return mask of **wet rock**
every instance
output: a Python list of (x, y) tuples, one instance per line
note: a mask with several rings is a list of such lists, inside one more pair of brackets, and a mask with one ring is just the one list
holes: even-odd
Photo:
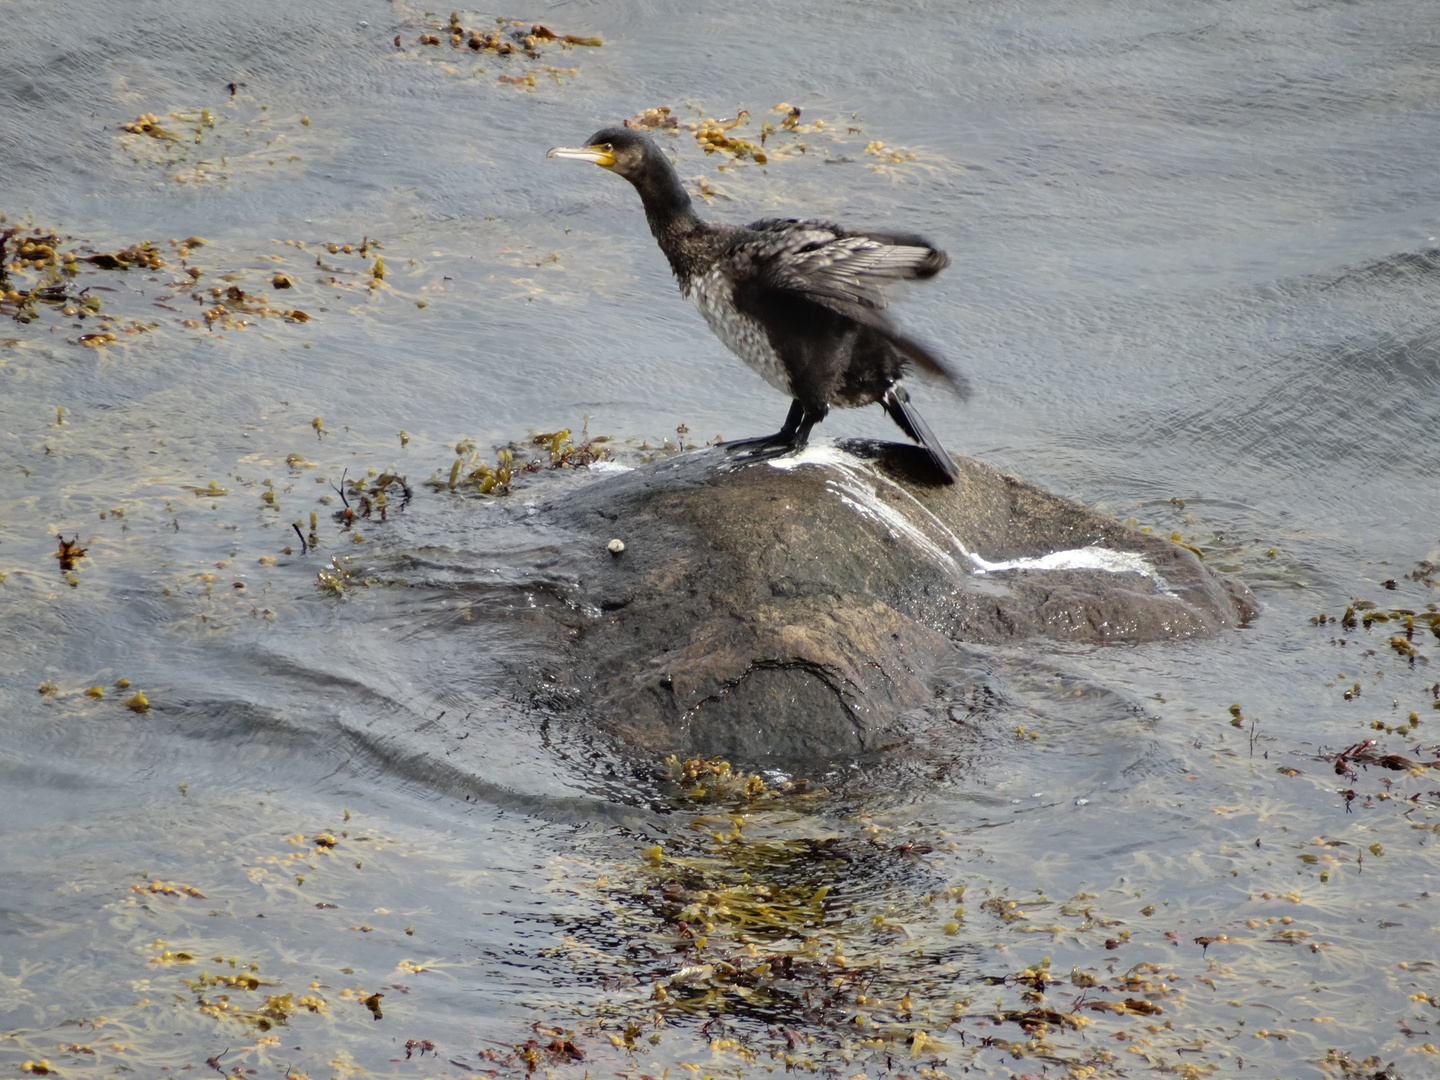
[(1190, 550), (1124, 525), (974, 461), (961, 458), (958, 482), (936, 487), (919, 450), (891, 443), (849, 442), (766, 463), (740, 464), (718, 451), (689, 454), (573, 488), (540, 509), (539, 520), (564, 531), (579, 556), (576, 607), (589, 614), (570, 627), (561, 663), (549, 665), (534, 687), (548, 701), (579, 707), (637, 745), (665, 752), (723, 754), (745, 761), (796, 760), (874, 750), (893, 738), (903, 714), (943, 699), (965, 678), (970, 661), (957, 643), (996, 644), (1037, 638), (1076, 643), (1140, 642), (1197, 637), (1242, 624), (1257, 610), (1246, 587), (1209, 571)]

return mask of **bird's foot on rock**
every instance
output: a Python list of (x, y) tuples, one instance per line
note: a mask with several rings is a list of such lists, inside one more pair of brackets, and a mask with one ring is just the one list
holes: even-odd
[(727, 453), (755, 460), (763, 460), (780, 456), (803, 449), (805, 445), (804, 441), (797, 442), (791, 434), (782, 431), (776, 434), (722, 442), (717, 445)]
[(806, 423), (797, 429), (788, 424), (781, 431), (771, 435), (723, 442), (719, 445), (726, 453), (747, 462), (766, 461), (800, 452), (807, 447), (810, 425)]
[(771, 435), (723, 442), (718, 445), (728, 453), (736, 453), (750, 460), (766, 460), (802, 450), (807, 444), (810, 432), (814, 425), (824, 418), (829, 408), (825, 406), (807, 409), (799, 400), (794, 400), (781, 430)]

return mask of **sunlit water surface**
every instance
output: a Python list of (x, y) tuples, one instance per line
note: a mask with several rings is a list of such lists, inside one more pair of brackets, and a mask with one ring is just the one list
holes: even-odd
[[(826, 5), (540, 5), (502, 15), (605, 44), (536, 43), (535, 57), (451, 44), (447, 13), (395, 4), (58, 6), (5, 0), (0, 50), (0, 212), (13, 224), (83, 255), (154, 243), (159, 267), (77, 265), (64, 299), (0, 324), (0, 1074), (253, 1070), (262, 1075), (750, 1075), (785, 1068), (839, 1075), (1303, 1076), (1436, 1075), (1438, 803), (1435, 637), (1440, 391), (1440, 24), (1426, 3)], [(1254, 625), (1207, 642), (1109, 649), (1015, 648), (971, 656), (987, 673), (893, 754), (758, 777), (641, 758), (530, 706), (513, 688), (557, 595), (558, 540), (525, 524), (525, 504), (604, 477), (545, 468), (499, 499), (448, 490), (451, 462), (496, 464), (495, 448), (583, 426), (628, 464), (673, 444), (773, 431), (786, 403), (738, 365), (678, 297), (627, 184), (544, 151), (659, 105), (682, 123), (664, 142), (708, 215), (730, 221), (797, 214), (921, 231), (953, 253), (954, 266), (895, 310), (974, 382), (968, 407), (923, 382), (912, 393), (947, 446), (1190, 544), (1251, 585), (1265, 608)], [(414, 498), (346, 525), (336, 487), (369, 473), (407, 476)], [(737, 117), (729, 136), (765, 142), (766, 162), (703, 151), (683, 124)], [(1330, 755), (1366, 737), (1411, 764), (1338, 775)], [(825, 433), (892, 437), (883, 415), (833, 413)], [(1390, 618), (1349, 627), (1333, 621), (1357, 598)], [(492, 13), (462, 12), (460, 26), (511, 33)], [(57, 533), (87, 549), (71, 566), (56, 560)], [(15, 290), (43, 284), (39, 266), (10, 271)]]

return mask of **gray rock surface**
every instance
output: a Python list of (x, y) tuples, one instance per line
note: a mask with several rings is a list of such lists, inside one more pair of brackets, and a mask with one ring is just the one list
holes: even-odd
[(898, 718), (943, 697), (967, 678), (969, 661), (956, 643), (1002, 643), (1037, 638), (1079, 643), (1140, 642), (1197, 637), (1240, 625), (1257, 611), (1247, 588), (1208, 570), (1192, 551), (1122, 524), (972, 460), (960, 459), (960, 480), (945, 487), (928, 482), (924, 459), (912, 446), (848, 441), (772, 462), (741, 464), (719, 451), (691, 453), (572, 488), (539, 509), (539, 520), (569, 536), (583, 618), (569, 628), (560, 663), (548, 666), (543, 693), (577, 705), (634, 744), (664, 752), (722, 754), (746, 761), (796, 760), (877, 749), (893, 738)]

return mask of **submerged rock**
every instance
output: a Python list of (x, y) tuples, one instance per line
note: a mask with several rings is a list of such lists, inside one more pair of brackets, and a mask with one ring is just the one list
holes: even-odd
[(877, 749), (889, 740), (901, 715), (947, 696), (973, 664), (956, 643), (994, 644), (1034, 638), (1081, 643), (1140, 642), (1197, 637), (1239, 625), (1256, 612), (1246, 587), (1208, 570), (1190, 550), (1124, 525), (974, 461), (961, 458), (958, 482), (941, 487), (928, 482), (923, 453), (894, 443), (847, 442), (768, 462), (742, 464), (718, 451), (685, 455), (573, 488), (538, 511), (540, 520), (565, 531), (577, 556), (576, 605), (585, 615), (570, 629), (560, 663), (538, 675), (534, 690), (549, 700), (577, 706), (637, 745), (665, 752), (723, 754), (752, 762), (809, 758)]

